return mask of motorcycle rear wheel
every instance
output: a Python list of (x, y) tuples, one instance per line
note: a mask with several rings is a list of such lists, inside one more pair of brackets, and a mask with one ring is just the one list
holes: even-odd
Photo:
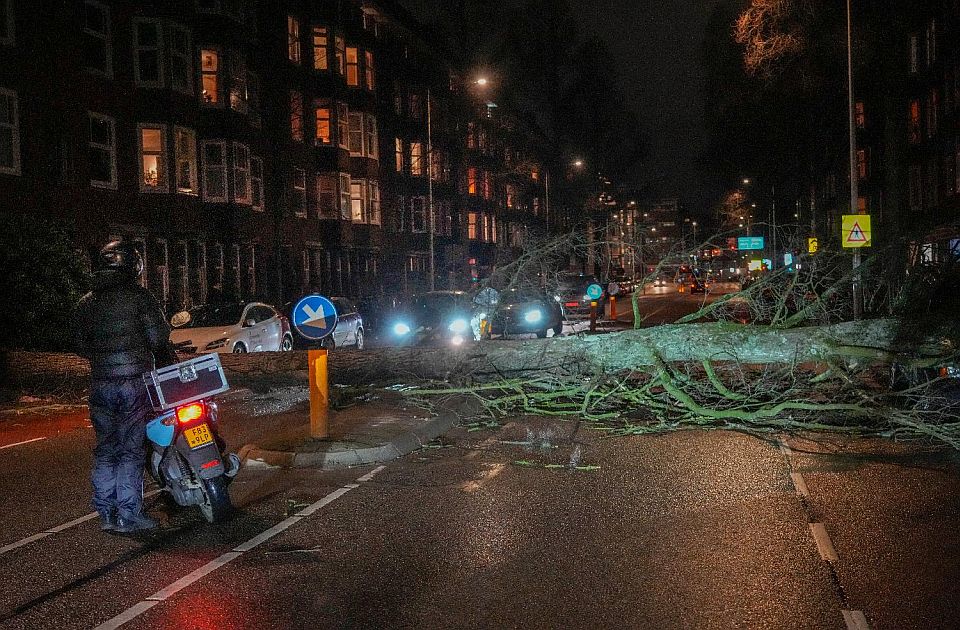
[(211, 479), (200, 479), (204, 501), (199, 505), (201, 512), (206, 520), (211, 523), (219, 523), (228, 519), (232, 513), (233, 507), (227, 488), (227, 480), (222, 476)]

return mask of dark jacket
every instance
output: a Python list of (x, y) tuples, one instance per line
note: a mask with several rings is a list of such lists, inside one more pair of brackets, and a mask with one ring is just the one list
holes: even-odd
[(113, 270), (95, 273), (92, 291), (81, 298), (76, 309), (76, 345), (78, 353), (91, 361), (91, 378), (99, 380), (137, 377), (154, 369), (156, 358), (165, 357), (169, 347), (169, 327), (159, 304), (150, 292), (129, 277)]

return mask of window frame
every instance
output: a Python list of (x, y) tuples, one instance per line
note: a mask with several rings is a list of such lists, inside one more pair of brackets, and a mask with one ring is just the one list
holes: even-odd
[[(174, 189), (177, 194), (183, 194), (195, 196), (199, 196), (198, 158), (197, 149), (197, 140), (196, 131), (192, 129), (180, 126), (174, 126), (173, 146), (174, 164)], [(186, 162), (190, 164), (191, 175), (190, 180), (191, 188), (187, 189), (180, 186), (180, 163)], [(190, 139), (192, 151), (192, 155), (188, 155), (185, 160), (181, 154), (179, 142), (181, 133)]]
[(424, 143), (417, 141), (409, 143), (410, 149), (410, 158), (409, 162), (410, 166), (410, 175), (413, 177), (423, 177), (425, 173), (424, 164)]
[(363, 50), (364, 66), (363, 72), (364, 82), (364, 88), (371, 92), (375, 91), (375, 68), (374, 61), (375, 59), (373, 51), (369, 50)]
[[(251, 192), (251, 207), (254, 211), (265, 212), (263, 161), (261, 157), (251, 155), (250, 160), (250, 168), (249, 177)], [(259, 203), (257, 203), (257, 197), (259, 197)]]
[[(345, 80), (348, 87), (360, 87), (360, 48), (356, 46), (347, 46), (345, 49)], [(351, 53), (352, 52), (353, 59), (351, 62)]]
[(357, 179), (351, 178), (351, 186), (350, 190), (351, 204), (351, 221), (354, 223), (362, 224), (367, 222), (366, 193), (366, 179)]
[(0, 45), (9, 46), (16, 46), (16, 31), (15, 10), (13, 0), (0, 0), (6, 8), (6, 35), (0, 38)]
[[(330, 44), (330, 30), (327, 26), (313, 25), (311, 30), (313, 57), (313, 69), (322, 72), (330, 72), (330, 56), (329, 52)], [(322, 44), (318, 43), (318, 39), (322, 39)]]
[[(202, 198), (204, 202), (215, 203), (227, 203), (229, 194), (228, 185), (228, 169), (227, 146), (226, 140), (219, 139), (217, 140), (205, 140), (201, 142), (201, 150), (203, 174), (203, 183)], [(222, 196), (211, 195), (209, 191), (209, 179), (208, 175), (212, 168), (217, 168), (222, 178), (223, 194)], [(207, 146), (219, 146), (221, 151), (222, 163), (213, 167), (209, 163), (207, 159)]]
[[(88, 111), (88, 154), (93, 149), (95, 149), (107, 151), (111, 159), (111, 181), (94, 180), (91, 172), (90, 183), (91, 187), (115, 190), (118, 188), (117, 168), (117, 149), (118, 147), (116, 129), (116, 119), (110, 116), (96, 112)], [(96, 119), (109, 123), (111, 135), (111, 145), (105, 145), (93, 142), (91, 120)]]
[(347, 104), (342, 102), (336, 102), (336, 108), (337, 112), (338, 148), (349, 151), (349, 108)]
[[(365, 124), (364, 120), (365, 116), (362, 112), (349, 112), (349, 138), (348, 147), (351, 157), (365, 157)], [(358, 143), (355, 151), (355, 141)]]
[(11, 139), (11, 155), (12, 163), (10, 167), (0, 165), (0, 174), (13, 175), (22, 175), (22, 168), (20, 148), (20, 126), (19, 103), (18, 95), (17, 91), (11, 89), (0, 87), (0, 97), (9, 99), (10, 105), (11, 118), (12, 122), (0, 121), (0, 129), (10, 129)]
[(396, 136), (394, 145), (395, 153), (395, 169), (398, 174), (402, 174), (406, 163), (404, 149), (404, 142), (402, 138)]
[[(138, 172), (139, 188), (140, 193), (164, 193), (169, 192), (169, 165), (168, 160), (169, 150), (167, 138), (167, 125), (162, 123), (148, 123), (137, 123)], [(143, 133), (147, 130), (159, 131), (160, 147), (159, 153), (149, 155), (157, 155), (158, 159), (157, 186), (151, 186), (146, 183), (143, 161), (146, 156), (143, 140)]]
[[(233, 202), (242, 205), (252, 205), (252, 193), (250, 177), (250, 149), (248, 145), (238, 142), (232, 142), (231, 180), (233, 189)], [(245, 178), (244, 194), (242, 197), (239, 190), (238, 181), (241, 176)], [(244, 159), (241, 161), (240, 157), (244, 155)]]
[(369, 179), (367, 182), (367, 201), (368, 223), (372, 225), (382, 225), (382, 215), (381, 198), (379, 186), (379, 181), (375, 179)]
[[(135, 17), (133, 21), (132, 36), (134, 79), (134, 83), (139, 87), (152, 88), (163, 88), (165, 84), (164, 77), (165, 68), (164, 61), (165, 48), (164, 33), (164, 21), (158, 18), (144, 17)], [(156, 72), (157, 80), (143, 80), (140, 55), (142, 51), (154, 51), (156, 55)], [(140, 39), (139, 26), (150, 23), (155, 28), (157, 40), (154, 46), (145, 46), (141, 44)]]
[(335, 61), (337, 68), (337, 72), (340, 76), (345, 78), (346, 74), (346, 45), (345, 36), (336, 33), (334, 37), (335, 51)]
[(376, 116), (372, 114), (365, 114), (363, 124), (364, 150), (366, 157), (374, 160), (379, 161), (379, 141), (377, 121)]
[[(316, 173), (316, 215), (318, 219), (339, 218), (338, 177), (336, 173)], [(328, 200), (327, 204), (322, 203), (324, 199)]]
[[(333, 110), (329, 99), (315, 99), (313, 104), (314, 116), (314, 143), (318, 146), (333, 146), (333, 136)], [(326, 124), (326, 139), (321, 138), (320, 131), (324, 120)], [(321, 112), (326, 112), (325, 118), (321, 118)]]
[[(192, 31), (188, 28), (178, 23), (167, 23), (170, 61), (169, 76), (169, 84), (172, 90), (192, 96), (195, 92), (194, 88)], [(175, 59), (180, 60), (185, 66), (186, 86), (179, 85), (175, 77)], [(176, 34), (184, 35), (185, 49), (179, 52), (175, 47)]]
[[(303, 97), (302, 93), (296, 90), (289, 90), (289, 119), (290, 137), (293, 142), (304, 142), (303, 125)], [(295, 105), (298, 104), (299, 114), (299, 122), (295, 125), (296, 116)]]
[(287, 36), (287, 58), (289, 62), (299, 66), (302, 64), (302, 48), (300, 24), (300, 19), (296, 16), (287, 13), (287, 26), (286, 30)]
[[(84, 36), (90, 36), (103, 40), (106, 69), (93, 68), (85, 64), (86, 60), (84, 59), (82, 65), (85, 71), (108, 78), (113, 78), (114, 74), (114, 67), (112, 56), (113, 37), (112, 34), (112, 13), (109, 6), (97, 0), (84, 0), (83, 7), (84, 12), (83, 16), (81, 32)], [(89, 29), (86, 24), (86, 14), (87, 8), (92, 6), (100, 10), (104, 18), (105, 32), (101, 33), (96, 32)]]
[[(294, 192), (291, 196), (291, 209), (295, 217), (300, 218), (307, 218), (307, 198), (306, 169), (295, 165), (292, 170), (291, 181), (291, 188)], [(302, 203), (294, 203), (299, 201), (302, 193)]]
[[(200, 59), (199, 67), (200, 77), (200, 95), (201, 106), (207, 107), (224, 108), (223, 89), (222, 71), (223, 63), (223, 56), (222, 49), (218, 46), (202, 46), (198, 48)], [(204, 77), (213, 75), (216, 85), (213, 100), (206, 100), (205, 94), (209, 94), (204, 83)], [(216, 61), (216, 68), (212, 71), (204, 70), (204, 51), (213, 53)]]
[(340, 172), (338, 176), (339, 214), (340, 220), (351, 221), (351, 177), (349, 173)]

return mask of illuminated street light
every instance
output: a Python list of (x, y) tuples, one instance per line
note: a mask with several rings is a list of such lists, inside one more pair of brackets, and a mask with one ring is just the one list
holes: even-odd
[(573, 162), (573, 166), (579, 168), (583, 167), (584, 163), (583, 160), (578, 159)]
[(480, 77), (475, 80), (475, 84), (480, 86), (484, 86), (488, 85), (489, 81), (486, 77)]
[(752, 181), (748, 178), (744, 178), (741, 182), (745, 185), (749, 185), (751, 182)]

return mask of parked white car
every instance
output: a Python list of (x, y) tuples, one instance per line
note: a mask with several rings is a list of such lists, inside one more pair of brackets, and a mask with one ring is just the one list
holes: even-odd
[(170, 338), (177, 350), (192, 354), (211, 353), (239, 353), (269, 351), (292, 351), (293, 339), (288, 319), (270, 306), (260, 302), (200, 306), (178, 313), (171, 320), (172, 330)]

